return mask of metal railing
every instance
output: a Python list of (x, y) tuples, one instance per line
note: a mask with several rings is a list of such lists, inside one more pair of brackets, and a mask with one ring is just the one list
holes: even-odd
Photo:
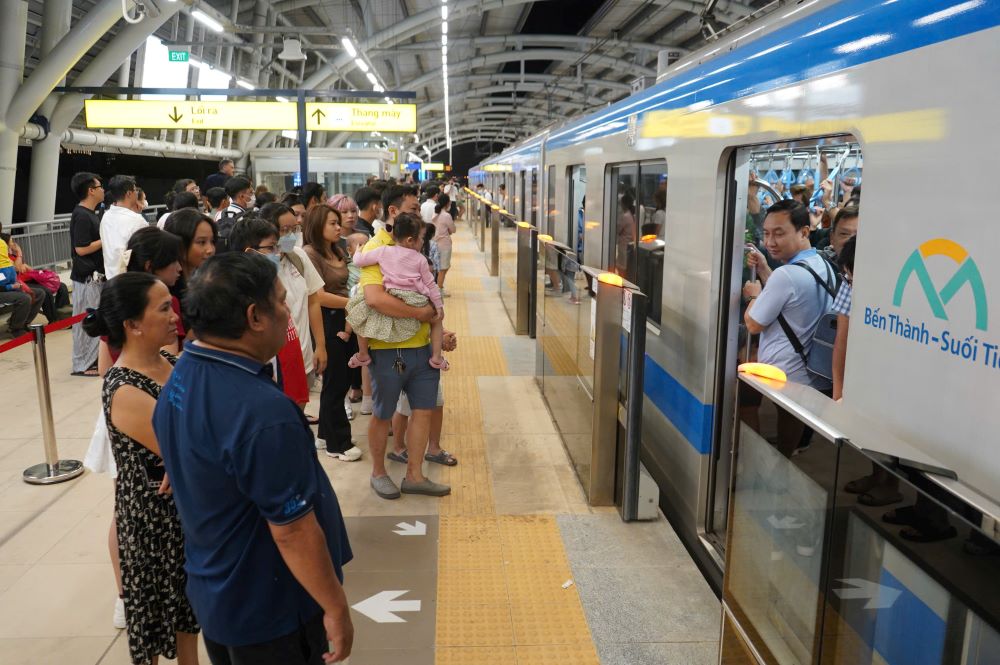
[[(71, 214), (53, 215), (52, 220), (46, 221), (14, 223), (4, 229), (9, 231), (24, 253), (23, 260), (34, 268), (57, 269), (68, 266), (72, 258), (72, 244), (70, 238), (70, 220)], [(164, 204), (147, 207), (142, 213), (148, 223), (153, 224), (166, 209)]]

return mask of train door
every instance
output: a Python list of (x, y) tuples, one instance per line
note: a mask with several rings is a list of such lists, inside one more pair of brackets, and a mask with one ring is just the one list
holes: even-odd
[[(731, 452), (737, 413), (735, 398), (737, 367), (740, 362), (757, 359), (757, 337), (748, 335), (743, 321), (746, 305), (742, 293), (743, 283), (757, 279), (755, 273), (746, 267), (746, 250), (751, 244), (768, 256), (762, 240), (767, 208), (778, 200), (796, 198), (809, 207), (811, 223), (810, 239), (814, 248), (827, 253), (835, 263), (833, 253), (842, 242), (832, 225), (837, 212), (844, 207), (859, 204), (853, 190), (861, 181), (861, 155), (859, 143), (850, 135), (739, 148), (733, 151), (725, 167), (726, 188), (725, 219), (722, 228), (716, 347), (713, 436), (706, 496), (704, 536), (723, 560), (728, 524), (728, 507), (731, 471)], [(768, 257), (770, 268), (776, 268), (781, 264)]]
[(533, 168), (530, 172), (530, 216), (529, 223), (538, 228), (540, 222), (539, 215), (539, 197), (538, 168)]

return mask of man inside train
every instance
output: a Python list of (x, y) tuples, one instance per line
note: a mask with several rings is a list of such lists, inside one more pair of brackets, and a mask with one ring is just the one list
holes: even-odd
[(771, 364), (784, 370), (789, 380), (810, 385), (819, 390), (830, 391), (830, 382), (808, 372), (804, 358), (808, 354), (819, 320), (832, 306), (835, 280), (834, 268), (809, 244), (809, 214), (806, 207), (794, 200), (782, 200), (769, 207), (764, 222), (764, 245), (769, 255), (783, 264), (772, 271), (761, 252), (755, 246), (749, 251), (747, 263), (756, 268), (758, 280), (745, 282), (743, 293), (749, 302), (744, 317), (749, 333), (761, 335), (758, 356), (760, 362)]

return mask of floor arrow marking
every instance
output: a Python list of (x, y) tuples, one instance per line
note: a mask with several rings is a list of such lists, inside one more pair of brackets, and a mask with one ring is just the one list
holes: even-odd
[(868, 599), (863, 609), (882, 609), (891, 608), (903, 591), (893, 587), (883, 585), (861, 578), (846, 578), (839, 581), (850, 586), (834, 590), (837, 596), (844, 600), (859, 599)]
[(378, 623), (405, 623), (406, 620), (396, 615), (395, 612), (418, 612), (421, 608), (421, 600), (395, 600), (400, 596), (409, 592), (406, 590), (387, 590), (374, 595), (352, 606), (357, 611)]
[(426, 535), (427, 529), (426, 524), (418, 520), (416, 520), (413, 525), (403, 522), (396, 524), (397, 529), (393, 532), (402, 536), (422, 536)]

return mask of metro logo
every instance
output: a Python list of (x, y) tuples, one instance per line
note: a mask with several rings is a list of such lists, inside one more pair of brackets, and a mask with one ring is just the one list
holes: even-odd
[[(915, 274), (935, 317), (947, 321), (948, 317), (945, 307), (967, 282), (972, 291), (976, 313), (975, 324), (977, 329), (986, 331), (988, 326), (988, 307), (984, 283), (978, 267), (965, 248), (951, 240), (943, 238), (937, 238), (925, 242), (913, 252), (904, 264), (897, 280), (893, 298), (893, 305), (897, 307), (901, 306), (904, 293), (912, 275)], [(953, 260), (958, 267), (954, 274), (939, 292), (926, 266), (925, 259), (931, 256), (945, 256)]]

